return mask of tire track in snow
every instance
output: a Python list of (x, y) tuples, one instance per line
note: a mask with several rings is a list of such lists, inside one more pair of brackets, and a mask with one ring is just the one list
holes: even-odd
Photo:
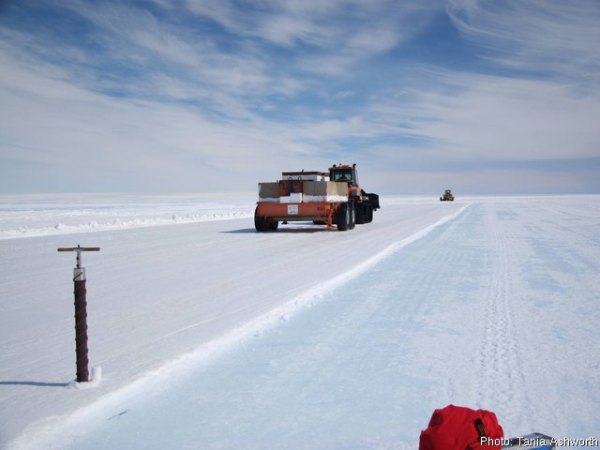
[(484, 297), (485, 308), (483, 341), (480, 347), (479, 360), (479, 373), (476, 394), (482, 406), (493, 405), (500, 417), (510, 419), (512, 423), (521, 423), (532, 414), (531, 402), (526, 389), (523, 364), (516, 338), (513, 304), (515, 292), (513, 282), (516, 276), (516, 262), (508, 244), (506, 232), (498, 218), (491, 216), (495, 213), (489, 205), (482, 206), (484, 225), (489, 234), (490, 270), (488, 276), (487, 288)]

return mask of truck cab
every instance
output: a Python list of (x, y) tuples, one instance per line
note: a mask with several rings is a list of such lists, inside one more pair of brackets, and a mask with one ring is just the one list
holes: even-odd
[(334, 165), (329, 168), (330, 178), (331, 181), (340, 182), (348, 182), (350, 186), (359, 186), (358, 179), (356, 168), (356, 163), (351, 166), (347, 165)]

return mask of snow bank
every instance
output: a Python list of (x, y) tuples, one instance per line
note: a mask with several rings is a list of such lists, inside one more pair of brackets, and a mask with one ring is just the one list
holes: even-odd
[(253, 217), (255, 203), (255, 195), (250, 193), (237, 193), (233, 194), (199, 194), (160, 196), (116, 194), (42, 195), (0, 195), (0, 239), (8, 239), (126, 229), (192, 223)]

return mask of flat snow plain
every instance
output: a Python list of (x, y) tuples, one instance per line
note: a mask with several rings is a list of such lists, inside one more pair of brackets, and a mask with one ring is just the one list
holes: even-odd
[[(93, 198), (72, 208), (57, 200), (53, 212), (44, 210), (45, 201), (28, 207), (12, 199), (1, 207), (0, 274), (0, 448), (417, 448), (419, 431), (426, 426), (433, 409), (452, 403), (495, 410), (508, 436), (539, 430), (556, 437), (585, 438), (600, 435), (600, 328), (600, 251), (598, 195), (566, 197), (472, 198), (449, 204), (422, 198), (385, 197), (373, 223), (342, 234), (312, 226), (286, 226), (279, 233), (255, 234), (252, 224), (252, 202), (189, 198), (173, 203), (172, 199), (141, 205), (130, 199), (125, 220), (118, 217), (123, 204), (105, 198), (101, 212)], [(69, 384), (74, 372), (73, 325), (70, 275), (74, 257), (56, 253), (56, 247), (80, 244), (102, 246), (101, 253), (83, 255), (88, 277), (90, 364), (103, 367), (103, 380), (96, 386), (80, 390)], [(20, 226), (19, 215), (30, 218), (29, 225)]]

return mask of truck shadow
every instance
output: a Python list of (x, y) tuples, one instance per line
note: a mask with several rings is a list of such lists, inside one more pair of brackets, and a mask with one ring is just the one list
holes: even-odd
[(326, 227), (322, 226), (291, 227), (288, 228), (287, 226), (281, 227), (281, 226), (275, 231), (270, 231), (262, 232), (258, 233), (255, 228), (249, 228), (234, 230), (223, 231), (220, 233), (229, 234), (262, 234), (297, 233), (310, 233), (318, 233), (322, 232), (337, 231), (336, 228), (327, 229)]
[(220, 233), (225, 234), (247, 234), (256, 233), (256, 230), (253, 228), (244, 228), (246, 229), (230, 230), (224, 231), (220, 231)]

